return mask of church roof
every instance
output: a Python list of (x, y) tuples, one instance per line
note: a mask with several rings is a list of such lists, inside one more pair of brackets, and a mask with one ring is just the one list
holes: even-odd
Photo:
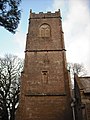
[[(80, 85), (80, 89), (83, 89), (83, 90), (85, 94), (90, 93), (90, 76), (89, 77), (79, 77), (80, 83), (79, 85)], [(81, 85), (80, 84), (81, 84)]]

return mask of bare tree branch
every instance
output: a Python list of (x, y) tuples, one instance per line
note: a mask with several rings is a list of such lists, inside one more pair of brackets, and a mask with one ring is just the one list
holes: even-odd
[(20, 78), (21, 72), (23, 68), (23, 61), (16, 56), (11, 55), (7, 55), (3, 58), (0, 58), (0, 120), (14, 120), (15, 118), (15, 113), (16, 107), (18, 103), (19, 97), (19, 93), (20, 89), (19, 91), (20, 85), (19, 86), (20, 81)]

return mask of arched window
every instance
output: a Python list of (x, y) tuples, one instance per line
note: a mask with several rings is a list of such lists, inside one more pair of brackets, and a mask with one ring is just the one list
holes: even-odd
[(50, 26), (46, 24), (42, 24), (44, 25), (41, 25), (39, 29), (39, 33), (40, 37), (50, 37)]

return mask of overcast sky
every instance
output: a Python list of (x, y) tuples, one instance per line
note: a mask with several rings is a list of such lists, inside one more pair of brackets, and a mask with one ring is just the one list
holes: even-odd
[(84, 64), (85, 67), (89, 75), (90, 75), (90, 36), (90, 0), (22, 0), (21, 6), (20, 6), (22, 13), (21, 20), (19, 26), (15, 35), (12, 34), (6, 30), (4, 28), (0, 27), (0, 56), (2, 56), (8, 53), (8, 54), (12, 54), (16, 55), (20, 57), (24, 57), (24, 53), (26, 40), (26, 36), (28, 28), (28, 21), (30, 9), (32, 9), (32, 11), (37, 13), (40, 12), (45, 12), (49, 11), (54, 12), (58, 10), (59, 9), (61, 10), (62, 20), (62, 25), (63, 27), (65, 44), (67, 52), (66, 53), (67, 57), (67, 61), (70, 62)]

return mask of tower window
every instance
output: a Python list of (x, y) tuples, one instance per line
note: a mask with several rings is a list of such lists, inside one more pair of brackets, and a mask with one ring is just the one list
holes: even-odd
[(42, 81), (43, 83), (47, 83), (48, 81), (48, 71), (42, 71)]
[(40, 37), (50, 37), (50, 26), (46, 24), (42, 24), (44, 25), (41, 25), (39, 29), (39, 33)]

